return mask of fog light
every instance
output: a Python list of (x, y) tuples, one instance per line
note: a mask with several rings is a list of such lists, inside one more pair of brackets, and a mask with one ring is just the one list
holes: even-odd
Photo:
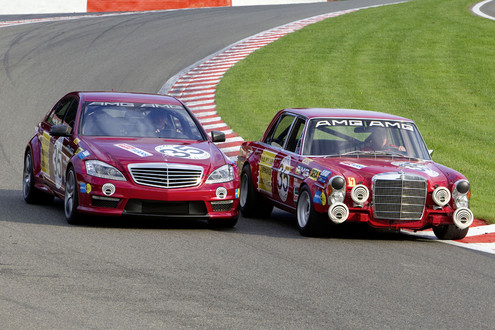
[(474, 217), (472, 211), (466, 208), (459, 208), (454, 212), (453, 219), (454, 224), (461, 230), (467, 228), (473, 223)]
[(443, 187), (437, 187), (433, 192), (432, 196), (433, 200), (438, 206), (442, 207), (446, 205), (447, 205), (450, 200), (451, 196), (450, 192), (447, 188)]
[(227, 194), (227, 189), (223, 187), (218, 187), (216, 190), (216, 194), (217, 198), (224, 199), (226, 198)]
[(360, 184), (352, 188), (351, 193), (351, 197), (354, 202), (360, 206), (364, 206), (363, 205), (369, 197), (369, 191), (366, 186)]
[(346, 221), (348, 217), (349, 213), (349, 211), (346, 205), (342, 203), (335, 203), (330, 206), (328, 210), (328, 215), (331, 221), (337, 224), (340, 224)]

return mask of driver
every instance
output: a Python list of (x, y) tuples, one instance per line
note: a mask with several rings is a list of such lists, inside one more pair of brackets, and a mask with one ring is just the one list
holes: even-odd
[(387, 130), (383, 128), (375, 128), (370, 137), (370, 147), (374, 150), (398, 150), (404, 152), (406, 151), (405, 147), (401, 145), (402, 146), (396, 146), (391, 144), (388, 138)]
[(170, 116), (164, 111), (156, 111), (158, 112), (154, 112), (152, 117), (152, 122), (154, 126), (154, 133), (159, 133), (164, 131), (168, 129), (169, 130), (173, 128), (173, 127), (170, 120)]

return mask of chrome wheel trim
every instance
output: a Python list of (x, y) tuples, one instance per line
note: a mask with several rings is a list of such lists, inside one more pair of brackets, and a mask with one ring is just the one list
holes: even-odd
[(306, 190), (301, 193), (297, 206), (297, 218), (298, 224), (300, 228), (304, 228), (308, 223), (310, 215), (311, 202), (310, 201), (309, 193)]
[(32, 163), (32, 159), (30, 153), (27, 153), (25, 159), (23, 177), (23, 195), (25, 199), (29, 194), (31, 189), (31, 183), (32, 177), (31, 179)]
[(240, 201), (240, 205), (241, 207), (245, 207), (247, 200), (248, 190), (249, 184), (248, 186), (248, 181), (247, 174), (245, 173), (243, 173), (241, 178), (241, 182)]
[(67, 178), (66, 185), (64, 200), (64, 206), (65, 214), (66, 218), (70, 218), (72, 216), (73, 212), (74, 203), (75, 185), (75, 181), (74, 172), (70, 171)]

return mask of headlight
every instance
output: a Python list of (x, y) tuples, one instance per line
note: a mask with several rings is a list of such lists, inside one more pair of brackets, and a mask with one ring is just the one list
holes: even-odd
[(456, 209), (463, 208), (469, 208), (469, 191), (470, 185), (468, 181), (466, 180), (459, 180), (454, 184), (454, 188), (453, 189), (452, 194), (456, 208)]
[(112, 166), (108, 164), (98, 160), (87, 160), (85, 164), (87, 174), (93, 176), (113, 180), (126, 181), (125, 177), (119, 170)]
[(345, 197), (345, 179), (341, 176), (334, 176), (329, 180), (329, 184), (327, 188), (327, 192), (329, 197), (330, 204), (341, 203), (344, 201)]
[(220, 183), (232, 181), (234, 180), (234, 170), (232, 165), (226, 164), (228, 165), (224, 165), (217, 169), (212, 172), (208, 177), (206, 181), (206, 183), (210, 184), (215, 183)]
[(369, 191), (365, 185), (360, 184), (355, 186), (354, 186), (351, 191), (351, 197), (354, 202), (360, 206), (363, 206), (366, 201), (369, 197)]

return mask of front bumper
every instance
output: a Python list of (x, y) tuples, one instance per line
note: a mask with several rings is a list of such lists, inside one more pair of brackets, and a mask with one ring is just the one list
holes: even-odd
[[(115, 181), (79, 174), (78, 179), (79, 204), (77, 209), (80, 213), (110, 216), (132, 215), (171, 218), (218, 219), (230, 219), (238, 216), (239, 194), (239, 180), (216, 184), (204, 184), (194, 187), (168, 189), (139, 185), (129, 181)], [(217, 190), (222, 191), (220, 195)]]

